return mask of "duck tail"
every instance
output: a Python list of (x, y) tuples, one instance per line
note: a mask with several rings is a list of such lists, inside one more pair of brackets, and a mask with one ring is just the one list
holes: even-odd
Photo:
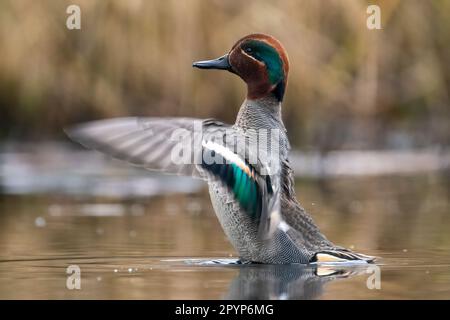
[(317, 263), (326, 262), (346, 262), (353, 261), (355, 262), (360, 261), (369, 263), (373, 263), (376, 259), (376, 257), (350, 251), (350, 250), (342, 248), (337, 248), (333, 249), (329, 249), (320, 251), (316, 253), (312, 258), (310, 262), (319, 262)]

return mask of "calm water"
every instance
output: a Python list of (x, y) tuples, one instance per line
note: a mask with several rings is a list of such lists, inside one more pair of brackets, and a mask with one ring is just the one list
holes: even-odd
[[(213, 264), (211, 260), (236, 258), (215, 217), (206, 191), (198, 181), (174, 177), (160, 176), (113, 163), (106, 166), (96, 155), (89, 161), (82, 161), (71, 154), (72, 163), (63, 157), (51, 160), (28, 155), (10, 155), (2, 158), (0, 209), (0, 299), (26, 298), (57, 299), (76, 298), (99, 299), (212, 299), (216, 298), (327, 299), (450, 298), (450, 186), (448, 170), (416, 174), (298, 179), (296, 189), (300, 199), (324, 232), (332, 241), (355, 250), (380, 257), (381, 289), (368, 289), (366, 266), (347, 266), (343, 267), (238, 265)], [(66, 285), (66, 267), (77, 264), (81, 270), (81, 290), (67, 290)]]

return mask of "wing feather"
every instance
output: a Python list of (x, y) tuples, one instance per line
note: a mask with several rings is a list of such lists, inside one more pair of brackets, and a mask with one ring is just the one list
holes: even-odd
[[(270, 176), (265, 174), (267, 165), (265, 158), (258, 155), (256, 163), (249, 163), (248, 159), (255, 159), (248, 146), (255, 143), (254, 137), (247, 136), (235, 128), (213, 119), (202, 120), (191, 118), (116, 118), (82, 124), (66, 130), (69, 137), (88, 148), (100, 151), (113, 157), (150, 170), (157, 170), (172, 174), (187, 175), (208, 180), (219, 180), (232, 191), (235, 198), (244, 210), (258, 222), (260, 235), (265, 238), (270, 236), (274, 229), (274, 223), (280, 222), (279, 203), (279, 184), (276, 175)], [(182, 149), (184, 161), (173, 161), (178, 149)], [(211, 157), (214, 153), (215, 162), (209, 164), (205, 160), (205, 156), (209, 152)], [(232, 149), (224, 144), (233, 140)]]

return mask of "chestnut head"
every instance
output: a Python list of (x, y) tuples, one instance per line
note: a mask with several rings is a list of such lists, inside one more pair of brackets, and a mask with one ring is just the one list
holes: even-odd
[(194, 62), (193, 66), (198, 68), (227, 70), (237, 75), (246, 82), (248, 88), (247, 97), (250, 99), (257, 99), (266, 97), (272, 95), (280, 101), (282, 101), (287, 83), (289, 67), (289, 61), (285, 50), (279, 41), (271, 36), (262, 34), (252, 34), (243, 38), (236, 42), (228, 53), (218, 59)]

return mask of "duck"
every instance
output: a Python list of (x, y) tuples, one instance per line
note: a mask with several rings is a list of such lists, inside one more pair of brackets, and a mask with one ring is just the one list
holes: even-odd
[(288, 81), (289, 61), (286, 50), (275, 37), (264, 34), (250, 34), (238, 40), (226, 54), (216, 59), (193, 62), (193, 67), (200, 69), (211, 69), (227, 71), (241, 78), (247, 86), (247, 94), (239, 110), (234, 124), (227, 124), (216, 119), (136, 117), (116, 118), (94, 121), (73, 126), (65, 131), (70, 138), (88, 148), (93, 149), (143, 168), (172, 174), (192, 176), (206, 181), (214, 211), (224, 232), (239, 256), (239, 263), (286, 264), (300, 264), (354, 262), (372, 263), (376, 258), (335, 245), (327, 239), (297, 199), (294, 187), (294, 175), (289, 160), (290, 143), (282, 118), (282, 104)]

